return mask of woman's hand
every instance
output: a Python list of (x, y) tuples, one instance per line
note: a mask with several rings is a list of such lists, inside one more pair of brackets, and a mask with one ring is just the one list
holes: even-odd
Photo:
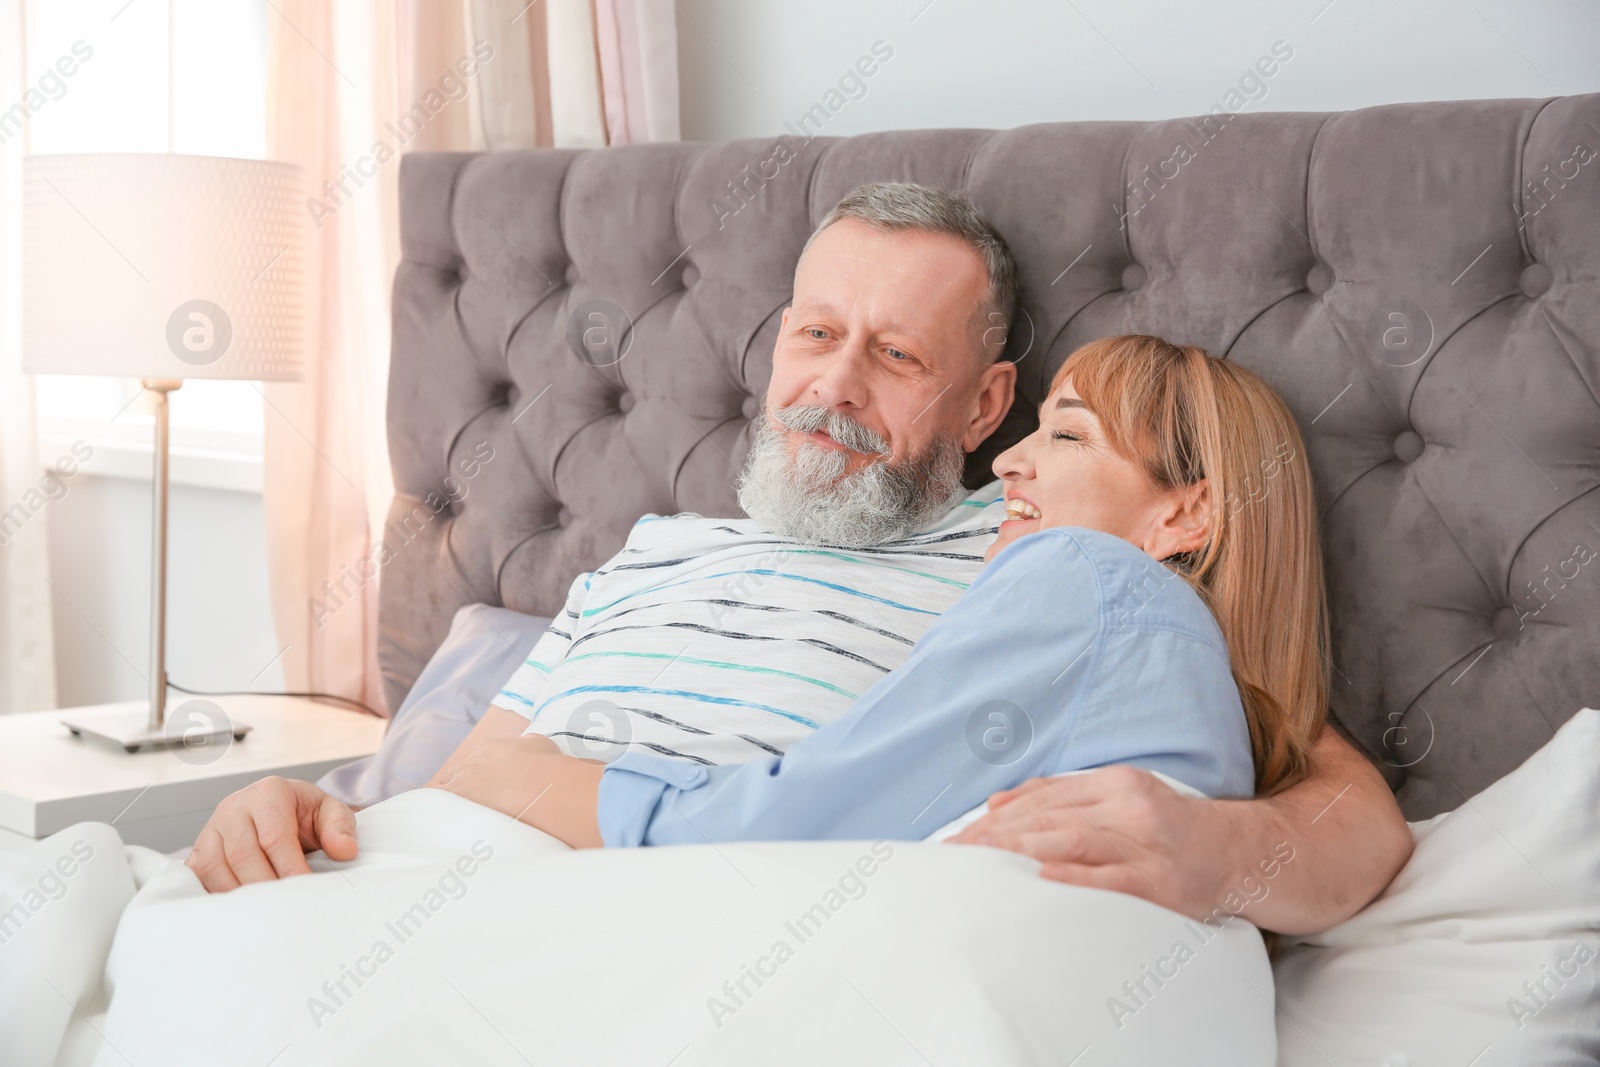
[(321, 848), (331, 860), (351, 860), (357, 855), (356, 826), (353, 812), (347, 805), (307, 782), (272, 776), (239, 790), (223, 800), (203, 828), (185, 862), (209, 892), (222, 892), (247, 884), (311, 872), (304, 855)]
[(561, 754), (554, 742), (542, 735), (530, 734), (517, 737), (485, 740), (460, 760), (447, 763), (429, 784), (495, 810), (559, 838), (575, 848), (602, 846), (596, 818), (599, 780), (605, 765)]

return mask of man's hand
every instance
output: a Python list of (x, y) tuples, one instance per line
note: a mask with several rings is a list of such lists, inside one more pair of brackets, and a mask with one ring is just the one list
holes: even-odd
[(309, 873), (305, 853), (322, 849), (332, 860), (352, 860), (357, 852), (354, 812), (348, 806), (309, 783), (272, 776), (225, 797), (201, 831), (186, 862), (209, 892), (227, 891), (244, 884)]
[(1066, 777), (1033, 779), (1012, 790), (991, 796), (989, 813), (950, 840), (954, 843), (987, 845), (1021, 853), (1043, 863), (1042, 876), (1071, 884), (1117, 891), (1135, 895), (1196, 919), (1209, 916), (1235, 887), (1227, 804), (1182, 796), (1146, 771), (1118, 766)]
[(1376, 897), (1410, 857), (1414, 841), (1394, 798), (1376, 769), (1332, 728), (1325, 728), (1314, 750), (1311, 777), (1274, 796), (1243, 801), (1184, 798), (1144, 771), (1112, 766), (1081, 775), (1035, 780), (991, 798), (991, 812), (950, 840), (961, 843), (993, 845), (1033, 857), (1042, 863), (1044, 876), (1068, 883), (1128, 892), (1194, 918), (1212, 916), (1218, 908), (1281, 934), (1305, 934), (1341, 923)]

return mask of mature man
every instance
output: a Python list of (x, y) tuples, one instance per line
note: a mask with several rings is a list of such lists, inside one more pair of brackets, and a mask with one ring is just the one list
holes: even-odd
[[(993, 486), (965, 495), (959, 482), (963, 459), (996, 429), (1012, 402), (1016, 368), (998, 359), (1016, 298), (1015, 266), (999, 236), (959, 194), (900, 183), (854, 189), (824, 219), (802, 253), (774, 352), (773, 374), (739, 490), (746, 520), (645, 517), (620, 554), (574, 584), (566, 609), (448, 763), (457, 769), (489, 742), (537, 731), (582, 756), (601, 743), (706, 763), (740, 762), (776, 751), (846, 713), (855, 697), (904, 660), (918, 636), (974, 579), (1001, 518)], [(1270, 865), (1273, 891), (1243, 902), (1242, 914), (1261, 927), (1292, 933), (1324, 928), (1353, 913), (1381, 890), (1410, 852), (1410, 835), (1380, 775), (1330, 728), (1318, 742), (1314, 777), (1276, 797), (1248, 802), (1183, 798), (1144, 771), (1114, 767), (1032, 788), (967, 829), (961, 840), (1012, 849), (1041, 860), (1047, 878), (1134, 893), (1193, 916), (1209, 915)], [(212, 891), (306, 871), (303, 849), (321, 848), (337, 860), (355, 856), (355, 823), (351, 809), (307, 783), (271, 779), (226, 798), (203, 830), (188, 863)]]

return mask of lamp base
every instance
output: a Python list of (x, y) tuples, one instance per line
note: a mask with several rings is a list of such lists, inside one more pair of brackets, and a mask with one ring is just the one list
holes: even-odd
[(252, 727), (247, 724), (229, 721), (215, 722), (197, 722), (192, 719), (180, 724), (169, 718), (163, 726), (152, 728), (149, 723), (148, 707), (130, 711), (124, 708), (76, 711), (60, 720), (76, 738), (86, 736), (110, 742), (123, 748), (128, 753), (138, 752), (142, 747), (177, 746), (195, 749), (221, 744), (231, 736), (232, 740), (242, 740)]

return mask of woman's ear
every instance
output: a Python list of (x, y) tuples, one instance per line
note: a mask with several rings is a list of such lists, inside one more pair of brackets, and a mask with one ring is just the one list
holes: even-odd
[(1193, 553), (1203, 549), (1210, 539), (1212, 531), (1212, 506), (1207, 480), (1203, 480), (1170, 491), (1151, 536), (1152, 544), (1146, 546), (1150, 554), (1159, 560), (1175, 555)]

